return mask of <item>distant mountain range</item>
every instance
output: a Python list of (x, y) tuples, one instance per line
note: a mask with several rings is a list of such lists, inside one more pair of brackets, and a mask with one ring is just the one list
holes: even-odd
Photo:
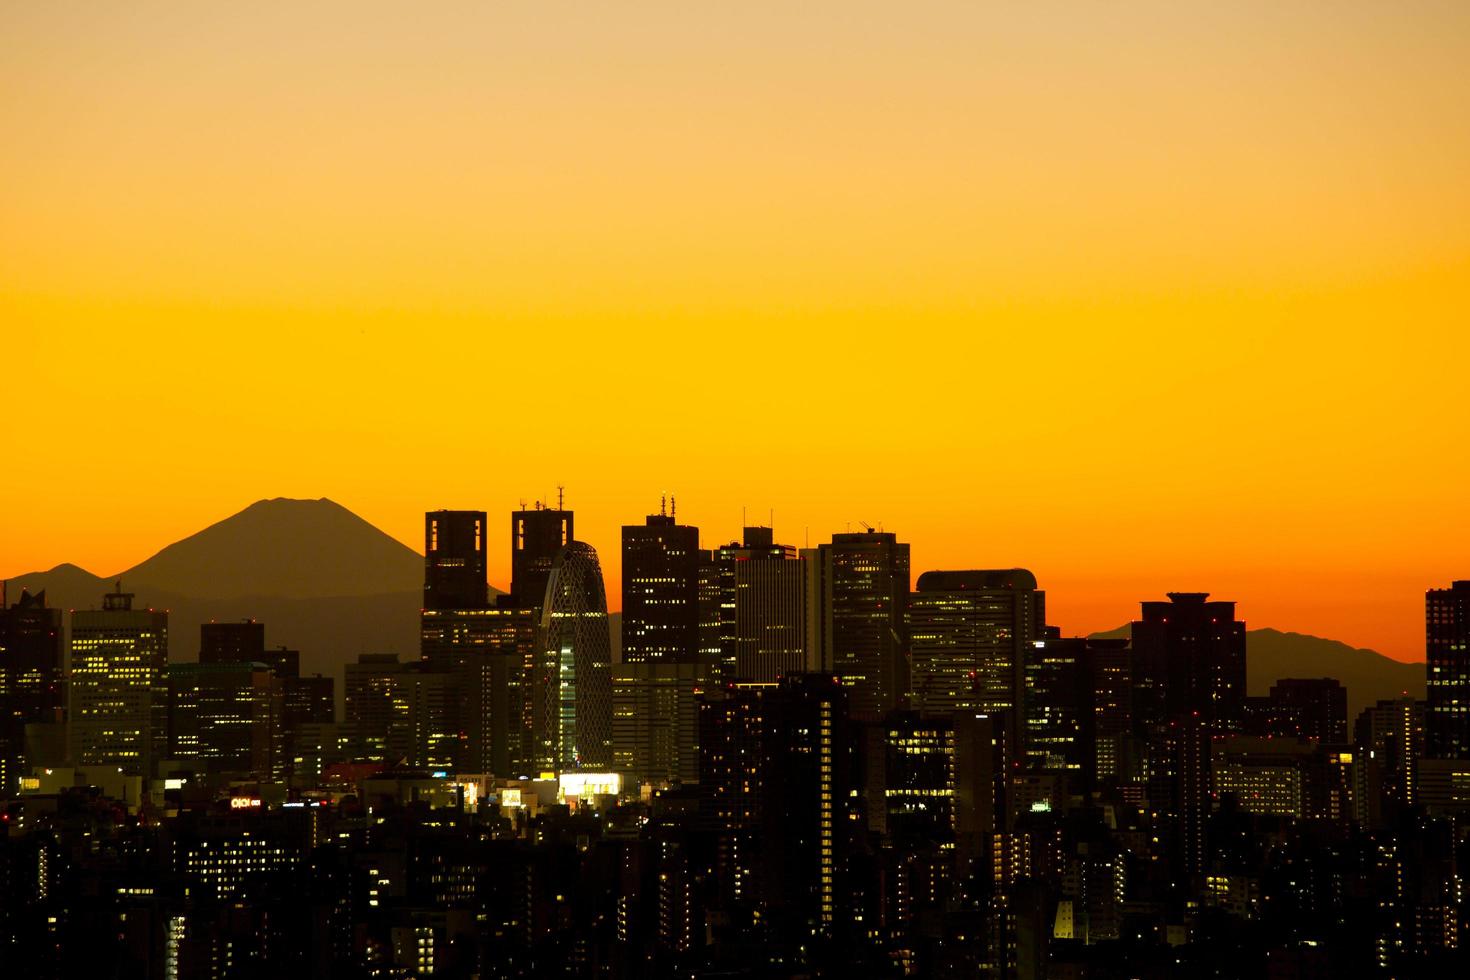
[[(1305, 634), (1264, 628), (1247, 631), (1247, 694), (1265, 696), (1276, 681), (1283, 678), (1333, 677), (1346, 687), (1350, 725), (1361, 709), (1379, 700), (1396, 698), (1406, 693), (1416, 698), (1425, 698), (1426, 683), (1424, 662), (1400, 662), (1367, 648), (1355, 648), (1341, 642)], [(1129, 637), (1132, 627), (1125, 626), (1093, 636), (1104, 637)]]
[(198, 655), (199, 623), (253, 618), (266, 623), (268, 645), (301, 649), (303, 671), (339, 675), (341, 666), (363, 652), (395, 652), (408, 657), (417, 656), (424, 558), (332, 500), (275, 499), (258, 501), (242, 511), (166, 548), (134, 567), (104, 578), (69, 563), (9, 580), (11, 602), (22, 588), (45, 592), (50, 606), (73, 609), (96, 608), (120, 579), (124, 592), (134, 592), (136, 605), (170, 610), (170, 652), (173, 660), (192, 660)]
[[(71, 609), (96, 608), (118, 579), (139, 605), (170, 609), (170, 657), (190, 661), (198, 655), (199, 623), (253, 618), (266, 623), (268, 644), (301, 650), (303, 670), (340, 677), (341, 666), (364, 652), (394, 652), (408, 658), (417, 655), (424, 558), (332, 500), (275, 499), (258, 501), (238, 513), (165, 548), (137, 566), (104, 578), (71, 564), (16, 577), (8, 582), (12, 602), (23, 587), (34, 593), (45, 589), (49, 605)], [(1274, 680), (1285, 677), (1337, 677), (1347, 688), (1351, 715), (1373, 701), (1405, 693), (1424, 697), (1424, 665), (1398, 662), (1371, 650), (1303, 634), (1261, 629), (1248, 631), (1248, 687), (1250, 694), (1266, 694)], [(1128, 636), (1127, 626), (1099, 635)], [(613, 614), (614, 646), (617, 642), (617, 614)]]

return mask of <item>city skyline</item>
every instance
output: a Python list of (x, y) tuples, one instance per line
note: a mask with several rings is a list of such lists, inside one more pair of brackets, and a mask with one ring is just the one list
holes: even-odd
[(85, 449), (90, 478), (56, 479), (53, 466), (9, 466), (0, 487), (0, 575), (71, 561), (107, 575), (259, 497), (330, 497), (417, 549), (420, 511), (436, 507), (508, 509), (566, 485), (616, 581), (616, 529), (671, 491), (687, 520), (734, 539), (742, 510), (775, 516), (789, 543), (878, 522), (913, 541), (915, 567), (1031, 567), (1059, 597), (1072, 631), (1111, 628), (1136, 596), (1203, 587), (1238, 600), (1252, 622), (1342, 639), (1404, 660), (1423, 656), (1415, 624), (1423, 582), (1452, 580), (1470, 543), (1464, 498), (1462, 367), (1470, 358), (1469, 113), (1470, 9), (1427, 0), (1387, 7), (1358, 1), (1303, 7), (1269, 3), (1004, 6), (927, 2), (898, 16), (881, 4), (744, 5), (737, 10), (650, 2), (630, 11), (444, 3), (428, 16), (376, 4), (243, 13), (221, 2), (79, 11), (13, 3), (0, 10), (0, 112), (10, 149), (0, 160), (0, 319), (11, 426)]
[[(1223, 573), (1183, 579), (1164, 573), (1143, 579), (1142, 591), (1124, 595), (1125, 586), (1115, 583), (1112, 593), (1122, 598), (1116, 602), (1103, 602), (1081, 597), (1080, 608), (1070, 608), (1075, 597), (1053, 582), (1076, 582), (1072, 576), (1041, 571), (1035, 561), (991, 562), (962, 554), (947, 565), (915, 559), (910, 574), (910, 586), (914, 588), (923, 572), (948, 568), (1011, 567), (1031, 569), (1057, 599), (1047, 612), (1066, 634), (1080, 636), (1111, 631), (1128, 624), (1138, 600), (1145, 596), (1200, 589), (1218, 596), (1229, 596), (1242, 607), (1251, 628), (1268, 628), (1322, 637), (1376, 652), (1405, 663), (1422, 662), (1426, 655), (1422, 627), (1424, 586), (1408, 582), (1408, 593), (1387, 597), (1395, 608), (1410, 609), (1407, 629), (1400, 622), (1380, 635), (1394, 636), (1413, 631), (1415, 637), (1396, 647), (1386, 644), (1376, 646), (1356, 636), (1316, 631), (1303, 622), (1265, 619), (1256, 609), (1256, 599), (1239, 599), (1240, 591), (1228, 589), (1229, 581), (1241, 581), (1240, 576)], [(483, 562), (490, 586), (509, 593), (512, 582), (512, 563), (509, 546), (501, 547), (503, 515), (491, 510), (485, 533)], [(621, 563), (618, 542), (622, 525), (636, 518), (615, 516), (605, 539), (596, 533), (585, 538), (603, 553), (609, 611), (621, 613)], [(745, 527), (762, 527), (777, 514), (774, 508), (757, 513), (743, 507), (741, 518), (751, 522), (727, 535), (707, 528), (691, 517), (690, 524), (697, 529), (699, 545), (707, 550), (738, 543)], [(785, 532), (779, 521), (774, 529), (776, 541), (798, 548), (826, 543), (836, 535), (861, 530), (865, 521), (849, 522), (818, 537), (811, 529), (803, 528), (799, 537)], [(32, 568), (17, 568), (1, 580), (50, 570), (60, 564), (75, 564), (104, 579), (114, 579), (119, 570), (103, 574), (70, 556), (60, 556), (58, 560)], [(568, 509), (581, 513), (581, 527), (596, 526), (585, 517), (586, 512), (573, 488), (562, 486), (552, 492), (565, 498)], [(427, 543), (423, 523), (423, 511), (418, 512), (418, 534), (397, 540), (422, 558)], [(539, 506), (548, 519), (556, 517), (555, 505), (538, 498), (520, 498), (510, 510), (518, 513), (523, 504), (533, 515)], [(932, 549), (899, 529), (897, 533), (920, 554), (953, 553), (953, 549)], [(147, 559), (174, 542), (165, 542), (140, 555), (136, 561)], [(1264, 609), (1291, 610), (1291, 604), (1262, 602)], [(1451, 573), (1424, 581), (1447, 581), (1456, 577)]]

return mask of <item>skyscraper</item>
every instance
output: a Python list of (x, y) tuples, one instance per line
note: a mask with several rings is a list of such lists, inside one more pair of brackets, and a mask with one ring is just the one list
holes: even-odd
[(1435, 758), (1470, 759), (1470, 580), (1455, 581), (1449, 589), (1428, 590), (1426, 599), (1427, 755)]
[(133, 594), (123, 593), (119, 582), (118, 591), (105, 595), (102, 610), (75, 611), (72, 616), (71, 641), (71, 694), (69, 755), (79, 765), (111, 765), (147, 778), (166, 745), (168, 612), (132, 609)]
[(573, 511), (561, 509), (560, 500), (555, 510), (539, 503), (532, 509), (512, 511), (511, 597), (517, 608), (539, 608), (545, 596), (547, 583), (556, 557), (560, 550), (575, 539)]
[(64, 717), (66, 696), (63, 662), (63, 636), (61, 610), (47, 607), (44, 591), (33, 596), (23, 590), (14, 605), (6, 606), (4, 590), (0, 587), (0, 797), (17, 792), (19, 778), (27, 773), (28, 765), (25, 752), (25, 728), (27, 724), (60, 722)]
[(1045, 600), (1032, 573), (1024, 569), (932, 571), (920, 575), (916, 591), (909, 598), (908, 624), (913, 676), (913, 706), (925, 714), (946, 715), (961, 711), (987, 713), (1011, 711), (1014, 717), (1020, 713), (1024, 669), (1035, 642), (1044, 636)]
[(558, 770), (601, 769), (611, 764), (611, 650), (605, 591), (597, 552), (584, 542), (573, 541), (558, 552), (551, 571), (537, 633), (536, 659), (532, 698), (534, 761), (538, 768)]
[(803, 553), (810, 560), (808, 652), (823, 670), (837, 675), (850, 690), (851, 716), (857, 720), (874, 721), (896, 708), (909, 689), (906, 656), (905, 613), (909, 591), (909, 545), (899, 543), (893, 533), (868, 531), (833, 535), (833, 541)]
[(463, 771), (492, 773), (508, 777), (532, 772), (526, 753), (530, 747), (529, 687), (527, 680), (534, 658), (537, 617), (535, 609), (515, 606), (511, 596), (500, 596), (493, 607), (476, 610), (424, 610), (421, 616), (421, 649), (423, 662), (432, 669), (455, 674), (457, 678), (459, 725), (465, 736), (465, 754), (457, 764)]
[(425, 514), (425, 580), (423, 606), (427, 609), (483, 609), (488, 603), (486, 548), (486, 513), (478, 511), (453, 511), (441, 510)]
[(747, 547), (747, 554), (738, 557), (734, 565), (734, 677), (746, 680), (775, 682), (787, 673), (802, 672), (808, 669), (807, 633), (809, 561), (797, 557), (793, 548), (768, 543), (761, 547)]
[(770, 527), (745, 527), (742, 540), (709, 551), (700, 569), (700, 598), (701, 660), (709, 666), (711, 683), (733, 680), (776, 682), (784, 673), (808, 670), (807, 631), (807, 561), (798, 558), (795, 547), (775, 543)]
[(172, 759), (198, 759), (205, 771), (266, 780), (277, 778), (284, 772), (284, 709), (282, 683), (264, 664), (226, 661), (209, 663), (174, 663), (167, 667), (169, 754)]
[(1245, 623), (1235, 619), (1235, 602), (1208, 602), (1208, 593), (1171, 592), (1168, 602), (1142, 602), (1142, 619), (1132, 624), (1133, 665), (1135, 688), (1135, 721), (1149, 725), (1194, 712), (1208, 725), (1225, 728), (1238, 725), (1244, 713), (1246, 670)]
[(697, 662), (700, 648), (698, 588), (701, 558), (698, 527), (677, 524), (673, 511), (662, 508), (660, 514), (648, 516), (644, 525), (629, 525), (622, 527), (622, 660), (626, 663), (659, 662)]

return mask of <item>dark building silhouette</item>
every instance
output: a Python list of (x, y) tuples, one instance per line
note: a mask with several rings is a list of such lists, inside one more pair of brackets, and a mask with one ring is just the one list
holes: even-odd
[(44, 724), (57, 725), (65, 720), (66, 694), (64, 671), (62, 612), (47, 606), (44, 591), (34, 595), (23, 590), (14, 605), (7, 605), (4, 587), (0, 587), (0, 798), (18, 792), (20, 777), (28, 775), (29, 763), (25, 747), (26, 725)]
[(538, 502), (534, 508), (513, 511), (511, 517), (512, 550), (511, 557), (512, 580), (510, 593), (515, 606), (519, 608), (539, 608), (545, 597), (547, 583), (556, 557), (560, 550), (575, 539), (574, 513), (559, 506), (553, 509)]
[(1429, 590), (1426, 597), (1427, 754), (1433, 758), (1470, 759), (1470, 580), (1454, 581), (1449, 589)]
[(852, 717), (874, 722), (899, 706), (909, 689), (905, 617), (910, 580), (909, 545), (898, 542), (894, 533), (871, 531), (835, 534), (832, 541), (803, 553), (809, 562), (809, 656), (824, 671), (837, 675), (850, 690)]
[(1131, 688), (1128, 669), (1128, 643), (1127, 639), (1061, 637), (1049, 626), (1045, 639), (1035, 641), (1025, 655), (1022, 746), (1033, 768), (1066, 774), (1066, 786), (1074, 793), (1092, 792), (1101, 781), (1117, 776), (1117, 761), (1131, 725)]
[(599, 770), (611, 764), (611, 648), (605, 589), (596, 550), (584, 543), (573, 541), (559, 552), (553, 565), (537, 631), (532, 697), (533, 761), (537, 770)]
[(701, 556), (698, 527), (677, 524), (673, 511), (648, 516), (644, 525), (627, 525), (622, 528), (622, 661), (626, 663), (663, 662), (698, 662), (700, 646), (699, 589)]
[(238, 622), (210, 622), (201, 624), (199, 662), (207, 664), (265, 662), (265, 625), (252, 619)]
[(1295, 737), (1312, 739), (1327, 745), (1342, 745), (1348, 742), (1346, 689), (1337, 680), (1330, 678), (1284, 678), (1275, 682), (1266, 698), (1248, 697), (1245, 702), (1244, 731), (1250, 735), (1273, 737)]
[(1235, 602), (1208, 602), (1208, 593), (1169, 593), (1169, 602), (1142, 602), (1142, 620), (1132, 623), (1132, 638), (1136, 720), (1147, 723), (1169, 719), (1192, 712), (1211, 725), (1227, 727), (1238, 724), (1243, 716), (1246, 681), (1246, 652), (1245, 623), (1235, 619)]
[(425, 609), (477, 609), (488, 605), (488, 587), (486, 553), (487, 524), (485, 512), (441, 510), (425, 514), (425, 577), (423, 605)]

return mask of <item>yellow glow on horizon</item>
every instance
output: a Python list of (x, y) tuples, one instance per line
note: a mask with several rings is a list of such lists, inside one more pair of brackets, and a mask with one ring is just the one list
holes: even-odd
[[(1409, 658), (1422, 656), (1422, 591), (1470, 575), (1465, 388), (1470, 349), (1470, 6), (1425, 0), (1400, 4), (1039, 3), (1019, 8), (953, 2), (697, 5), (651, 2), (604, 10), (563, 3), (326, 4), (306, 9), (140, 3), (116, 8), (9, 5), (0, 17), (0, 369), (12, 436), (0, 489), (0, 575), (72, 561), (109, 575), (263, 496), (331, 497), (417, 549), (423, 510), (446, 506), (504, 511), (566, 485), (581, 537), (598, 548), (616, 602), (619, 524), (639, 522), (667, 489), (712, 545), (774, 510), (778, 539), (801, 545), (866, 519), (913, 543), (915, 574), (927, 568), (1026, 565), (1038, 574), (1053, 620), (1070, 630), (1110, 628), (1168, 589), (1199, 589), (1239, 601), (1249, 624), (1314, 632)], [(491, 579), (509, 577), (503, 548)]]

